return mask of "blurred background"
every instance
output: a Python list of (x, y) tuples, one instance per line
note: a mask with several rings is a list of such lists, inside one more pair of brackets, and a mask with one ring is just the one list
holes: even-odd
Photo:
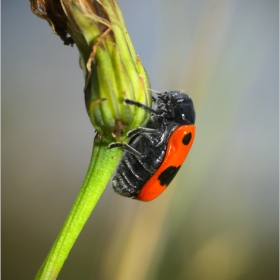
[[(194, 101), (197, 114), (197, 135), (189, 156), (173, 182), (161, 196), (148, 204), (116, 195), (109, 184), (69, 256), (58, 279), (139, 280), (236, 280), (278, 280), (279, 219), (278, 202), (279, 164), (278, 155), (279, 151), (278, 42), (278, 0), (178, 0), (174, 1), (164, 0), (118, 0), (135, 48), (147, 70), (154, 90), (161, 91), (178, 89), (187, 91)], [(3, 0), (2, 5), (2, 279), (33, 279), (54, 241), (70, 209), (81, 186), (90, 160), (94, 132), (84, 106), (82, 73), (78, 65), (78, 52), (76, 48), (66, 47), (58, 36), (54, 35), (48, 24), (31, 13), (28, 1), (13, 1)]]

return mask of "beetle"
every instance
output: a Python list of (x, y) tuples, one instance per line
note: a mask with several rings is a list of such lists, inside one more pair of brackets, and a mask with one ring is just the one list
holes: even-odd
[(151, 116), (144, 127), (139, 127), (128, 132), (127, 136), (129, 140), (128, 144), (119, 142), (111, 143), (108, 148), (122, 147), (125, 150), (123, 155), (112, 180), (112, 186), (117, 193), (121, 195), (143, 201), (148, 201), (152, 200), (161, 194), (167, 187), (176, 175), (184, 161), (193, 143), (195, 136), (195, 112), (192, 99), (185, 93), (180, 91), (168, 91), (170, 92), (157, 93), (157, 98), (153, 98), (154, 109), (132, 100), (126, 99), (123, 101), (128, 104), (140, 107), (151, 112)]

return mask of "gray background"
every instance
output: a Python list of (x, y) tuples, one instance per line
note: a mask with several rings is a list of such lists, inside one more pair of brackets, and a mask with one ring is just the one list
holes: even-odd
[[(186, 279), (191, 280), (278, 279), (278, 139), (278, 0), (184, 0), (130, 1), (120, 0), (120, 5), (135, 48), (147, 70), (153, 89), (160, 91), (176, 89), (185, 89), (194, 100), (197, 113), (197, 134), (192, 150), (176, 178), (165, 192), (153, 202), (144, 203), (120, 197), (108, 186), (75, 245), (58, 279), (141, 280), (161, 280)], [(76, 48), (67, 47), (53, 34), (48, 24), (31, 13), (28, 1), (4, 1), (2, 3), (2, 279), (33, 279), (56, 237), (81, 186), (90, 158), (94, 132), (84, 107), (82, 73), (78, 65), (78, 52)]]

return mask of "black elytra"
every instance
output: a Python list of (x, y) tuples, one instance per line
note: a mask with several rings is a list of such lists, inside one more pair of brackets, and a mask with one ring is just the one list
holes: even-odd
[[(154, 109), (150, 108), (140, 103), (126, 99), (125, 103), (140, 107), (151, 112), (151, 115), (145, 127), (140, 127), (133, 130), (128, 133), (129, 140), (128, 144), (122, 143), (113, 143), (109, 145), (109, 148), (123, 147), (125, 151), (119, 164), (112, 180), (112, 184), (115, 191), (119, 194), (123, 196), (139, 199), (137, 196), (148, 180), (153, 176), (160, 166), (164, 159), (170, 135), (180, 126), (185, 125), (193, 125), (195, 122), (195, 112), (192, 99), (186, 94), (179, 91), (169, 91), (171, 92), (158, 93), (154, 100)], [(172, 180), (181, 166), (170, 166), (162, 172), (158, 178), (160, 185), (168, 185)], [(181, 140), (184, 145), (188, 145), (192, 138), (191, 133), (187, 133)]]

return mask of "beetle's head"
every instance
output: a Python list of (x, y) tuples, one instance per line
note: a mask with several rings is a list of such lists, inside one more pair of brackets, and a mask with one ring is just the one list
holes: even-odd
[(192, 100), (187, 94), (180, 91), (171, 91), (158, 95), (157, 103), (157, 107), (165, 110), (164, 117), (169, 120), (172, 120), (180, 124), (194, 124), (195, 122), (195, 112), (193, 102)]

